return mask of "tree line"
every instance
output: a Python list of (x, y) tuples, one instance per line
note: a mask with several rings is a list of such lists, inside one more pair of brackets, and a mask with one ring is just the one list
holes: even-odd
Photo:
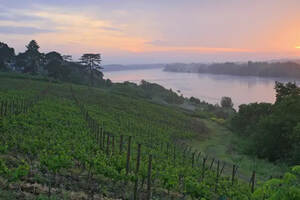
[(105, 80), (103, 78), (103, 74), (101, 71), (101, 54), (94, 54), (90, 53), (86, 54), (83, 54), (78, 62), (72, 60), (72, 56), (68, 55), (61, 55), (59, 52), (53, 51), (47, 53), (43, 53), (39, 51), (40, 47), (36, 41), (32, 39), (26, 47), (26, 50), (16, 55), (15, 50), (4, 43), (0, 42), (0, 71), (5, 72), (13, 72), (24, 73), (32, 75), (38, 75), (51, 77), (57, 80), (81, 84), (88, 84), (92, 86), (103, 85), (103, 84), (108, 85), (112, 84), (109, 79)]
[(246, 63), (236, 63), (232, 62), (218, 63), (207, 64), (199, 63), (194, 63), (188, 64), (178, 63), (170, 64), (166, 65), (164, 69), (165, 71), (178, 72), (201, 73), (222, 74), (228, 75), (247, 76), (272, 77), (300, 78), (300, 65), (294, 62), (254, 62), (250, 61)]

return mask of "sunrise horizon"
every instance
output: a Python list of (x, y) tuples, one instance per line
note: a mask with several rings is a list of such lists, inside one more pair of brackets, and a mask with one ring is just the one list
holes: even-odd
[[(66, 1), (56, 1), (32, 0), (25, 3), (14, 0), (10, 1), (0, 1), (0, 31), (1, 41), (13, 46), (17, 53), (24, 51), (29, 41), (33, 39), (38, 42), (43, 52), (54, 50), (64, 54), (70, 54), (77, 60), (84, 52), (102, 53), (104, 64), (160, 63), (181, 62), (208, 62), (245, 61), (249, 60), (260, 61), (282, 59), (297, 59), (300, 55), (300, 30), (299, 26), (300, 16), (296, 8), (300, 6), (300, 2), (292, 0), (284, 2), (267, 0), (243, 2), (232, 0), (226, 2), (212, 1), (197, 1), (191, 0), (187, 2), (175, 1), (154, 1), (150, 4), (145, 1), (118, 1), (111, 2), (90, 0), (86, 2), (74, 0), (71, 4)], [(275, 11), (277, 15), (272, 15)]]

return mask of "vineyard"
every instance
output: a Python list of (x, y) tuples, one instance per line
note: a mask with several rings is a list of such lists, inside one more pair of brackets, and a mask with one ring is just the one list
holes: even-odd
[(0, 199), (203, 199), (234, 199), (238, 200), (249, 199), (300, 199), (300, 167), (294, 167), (291, 171), (280, 177), (267, 180), (263, 178), (254, 170), (245, 175), (239, 173), (239, 166), (235, 163), (228, 163), (196, 150), (182, 142), (206, 131), (205, 125), (180, 109), (170, 106), (159, 105), (148, 100), (121, 92), (112, 88), (91, 88), (84, 86), (25, 79), (1, 78), (0, 84)]

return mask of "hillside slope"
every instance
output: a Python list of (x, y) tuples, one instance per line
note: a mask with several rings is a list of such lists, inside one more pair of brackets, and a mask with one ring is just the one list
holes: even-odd
[[(47, 195), (53, 199), (133, 199), (135, 195), (146, 200), (150, 195), (154, 199), (186, 199), (195, 198), (216, 199), (220, 197), (228, 197), (234, 199), (249, 199), (252, 195), (247, 180), (239, 179), (236, 175), (233, 180), (217, 163), (202, 162), (211, 153), (192, 143), (192, 147), (183, 144), (182, 141), (197, 141), (200, 135), (204, 136), (212, 134), (212, 130), (219, 132), (220, 127), (214, 128), (210, 121), (195, 118), (191, 112), (183, 110), (175, 105), (165, 105), (157, 104), (147, 98), (134, 95), (133, 89), (128, 86), (114, 86), (106, 88), (91, 88), (84, 86), (25, 79), (6, 78), (2, 77), (0, 81), (1, 104), (0, 123), (1, 144), (0, 153), (0, 199), (47, 199)], [(217, 145), (221, 145), (220, 139)]]

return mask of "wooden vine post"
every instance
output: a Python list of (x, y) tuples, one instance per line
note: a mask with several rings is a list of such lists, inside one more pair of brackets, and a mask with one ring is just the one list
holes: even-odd
[(114, 155), (115, 147), (115, 138), (116, 137), (112, 136), (112, 155)]
[(214, 164), (215, 159), (214, 157), (212, 161), (209, 169), (212, 169), (213, 164)]
[(151, 178), (152, 162), (152, 156), (150, 153), (149, 157), (148, 168), (147, 183), (147, 198), (145, 199), (150, 200), (151, 198)]
[(251, 192), (253, 193), (255, 189), (255, 183), (256, 173), (254, 170), (252, 173), (251, 181), (250, 179), (251, 187)]
[(173, 164), (175, 168), (176, 165), (176, 147), (174, 145), (173, 156)]
[(235, 177), (237, 170), (238, 167), (234, 164), (233, 163), (232, 176), (232, 186), (234, 183)]
[(110, 136), (107, 132), (107, 141), (106, 150), (106, 154), (109, 155), (109, 148), (110, 140)]
[(102, 128), (103, 133), (102, 131), (102, 138), (103, 136), (102, 141), (102, 146), (104, 152), (105, 149), (105, 134), (106, 134), (104, 130), (104, 128)]
[(3, 108), (4, 110), (3, 104), (4, 106), (3, 101), (1, 101), (1, 105), (0, 110), (1, 108), (0, 115), (1, 116), (3, 116)]
[(183, 152), (183, 154), (182, 165), (186, 164), (185, 163), (186, 152), (187, 148), (185, 148)]
[(123, 135), (121, 135), (120, 138), (119, 153), (122, 154), (123, 148)]
[(99, 138), (100, 136), (99, 140), (100, 144), (100, 148), (103, 149), (103, 141), (102, 143), (103, 135), (103, 129), (104, 128), (100, 127), (100, 134)]
[(97, 129), (97, 135), (96, 140), (98, 145), (100, 145), (100, 127), (98, 124)]
[(225, 163), (226, 164), (224, 161), (222, 168), (220, 172), (220, 176), (221, 176), (225, 167)]
[(134, 189), (134, 200), (137, 200), (138, 198), (138, 174), (140, 166), (140, 162), (141, 148), (141, 144), (138, 144), (137, 160), (136, 167), (136, 173), (135, 171), (136, 177)]
[(204, 158), (203, 156), (202, 170), (202, 179), (204, 179), (205, 171), (205, 164), (207, 160), (207, 156), (205, 156)]
[(220, 162), (218, 159), (217, 166), (217, 170), (216, 177), (216, 181), (215, 192), (217, 192), (219, 177), (220, 173), (219, 170), (220, 166)]
[(195, 151), (192, 155), (192, 168), (194, 168), (195, 154), (196, 153)]
[(127, 155), (126, 170), (126, 175), (128, 175), (130, 168), (130, 161), (131, 147), (131, 136), (129, 136), (128, 143)]

